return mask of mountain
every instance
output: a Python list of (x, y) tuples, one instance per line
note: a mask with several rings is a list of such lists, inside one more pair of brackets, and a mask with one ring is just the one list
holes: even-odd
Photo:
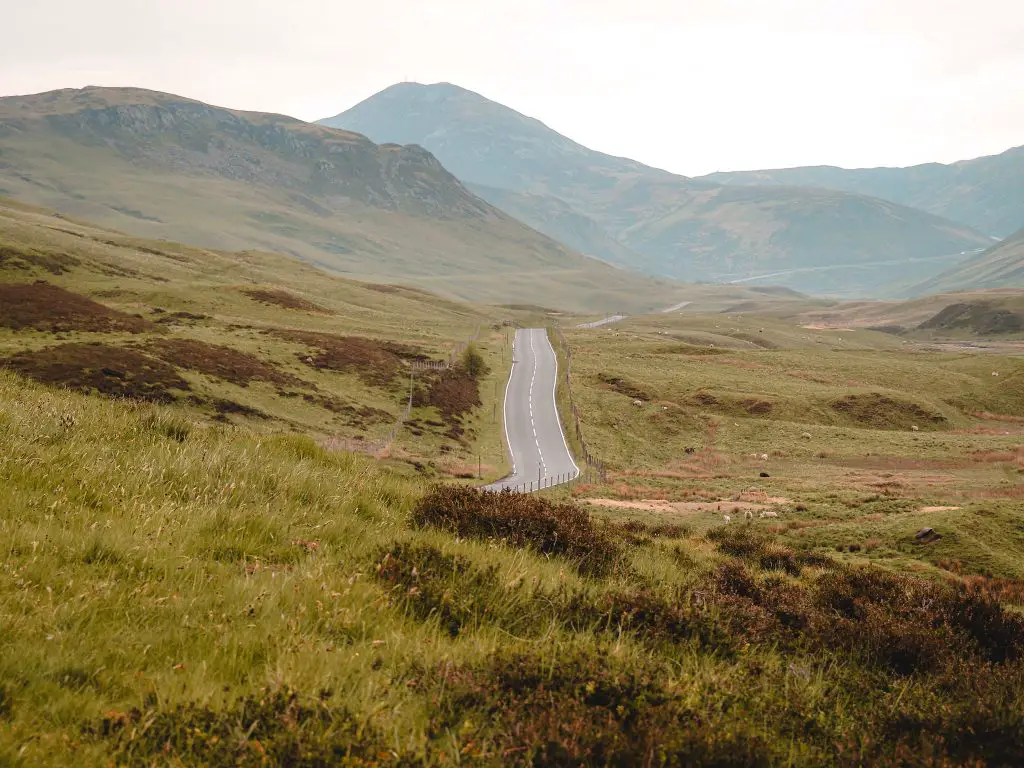
[(994, 237), (1006, 237), (1024, 225), (1024, 145), (997, 155), (962, 161), (947, 165), (932, 163), (904, 168), (845, 169), (825, 166), (742, 172), (715, 173), (702, 178), (718, 183), (741, 185), (793, 185), (821, 187), (873, 196), (916, 208), (963, 223)]
[[(907, 279), (902, 266), (916, 259), (913, 277), (934, 274), (961, 258), (961, 252), (987, 246), (991, 241), (970, 228), (933, 215), (862, 195), (796, 187), (741, 187), (685, 177), (585, 148), (534, 119), (452, 84), (427, 85), (404, 83), (395, 85), (321, 124), (357, 131), (377, 141), (423, 146), (485, 199), (553, 237), (621, 265), (651, 274), (694, 280), (751, 280), (767, 274), (772, 281), (803, 290), (871, 294), (889, 287), (894, 278)], [(588, 220), (604, 231), (599, 237), (593, 230)]]
[(917, 295), (942, 291), (997, 288), (1024, 288), (1024, 228), (1015, 234), (991, 248), (961, 264), (913, 287), (912, 293)]
[(573, 251), (530, 228), (470, 192), (425, 149), (415, 146), (378, 145), (361, 135), (280, 116), (223, 109), (178, 96), (142, 90), (91, 88), (0, 99), (0, 193), (137, 235), (227, 250), (257, 249), (287, 254), (352, 277), (408, 283), (455, 298), (504, 303), (528, 303), (599, 312), (610, 306), (632, 311), (678, 302), (678, 287), (624, 272)]

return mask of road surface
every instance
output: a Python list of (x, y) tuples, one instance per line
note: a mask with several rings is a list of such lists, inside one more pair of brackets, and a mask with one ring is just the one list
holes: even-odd
[(487, 490), (511, 489), (528, 492), (567, 482), (580, 474), (566, 443), (555, 402), (555, 390), (558, 372), (557, 360), (545, 329), (518, 329), (513, 344), (513, 364), (505, 395), (504, 416), (505, 433), (513, 464), (513, 473), (503, 480), (487, 486)]
[(597, 321), (579, 324), (577, 328), (595, 328), (621, 321), (628, 317), (620, 314), (616, 314)]

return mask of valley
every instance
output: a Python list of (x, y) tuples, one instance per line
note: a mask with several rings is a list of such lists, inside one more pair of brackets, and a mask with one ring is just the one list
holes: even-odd
[(455, 86), (401, 83), (321, 125), (139, 89), (86, 87), (0, 100), (0, 765), (422, 766), (585, 765), (1017, 765), (1024, 752), (1024, 297), (1019, 281), (1022, 236), (1003, 231), (1009, 207), (985, 204), (1003, 160), (930, 170), (910, 169), (899, 184), (822, 172), (692, 179), (587, 149), (530, 118)]

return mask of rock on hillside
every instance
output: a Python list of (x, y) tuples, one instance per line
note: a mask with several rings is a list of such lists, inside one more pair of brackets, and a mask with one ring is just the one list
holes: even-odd
[[(850, 281), (823, 274), (827, 269), (870, 266), (855, 284), (857, 292), (870, 294), (892, 283), (886, 264), (956, 254), (990, 242), (967, 226), (869, 197), (791, 187), (749, 192), (704, 180), (689, 179), (630, 160), (593, 151), (563, 136), (538, 121), (457, 86), (405, 83), (394, 86), (322, 123), (367, 134), (374, 140), (423, 145), (463, 181), (473, 185), (482, 197), (563, 242), (586, 248), (616, 263), (652, 274), (691, 279), (745, 279), (780, 271), (771, 280), (806, 290), (850, 286)], [(603, 236), (580, 239), (581, 217), (601, 227)], [(917, 280), (941, 270), (946, 264), (920, 263), (915, 269)], [(530, 194), (529, 204), (509, 193)]]

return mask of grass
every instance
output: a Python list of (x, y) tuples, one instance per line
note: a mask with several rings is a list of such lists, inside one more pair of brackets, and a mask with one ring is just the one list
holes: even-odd
[(448, 399), (424, 400), (410, 415), (413, 427), (399, 431), (388, 452), (395, 467), (436, 478), (480, 472), (495, 480), (507, 471), (504, 453), (492, 417), (500, 408), (503, 391), (493, 384), (507, 374), (501, 322), (513, 322), (520, 312), (454, 303), (421, 291), (343, 280), (286, 258), (258, 253), (222, 253), (169, 243), (139, 240), (23, 205), (0, 204), (0, 365), (50, 385), (172, 404), (184, 420), (220, 421), (259, 431), (306, 434), (321, 442), (336, 438), (346, 445), (369, 445), (387, 435), (408, 401), (410, 373), (416, 385), (427, 390), (435, 379), (430, 372), (413, 370), (410, 364), (426, 360), (446, 360), (455, 347), (483, 329), (479, 346), (488, 371), (480, 378), (478, 395), (460, 407), (459, 432), (455, 435), (443, 412)]
[[(948, 576), (937, 563), (962, 559), (979, 577), (1019, 579), (1024, 572), (1016, 514), (1024, 491), (1024, 463), (1020, 459), (1024, 361), (1012, 346), (982, 353), (865, 330), (840, 331), (802, 327), (799, 320), (760, 314), (686, 314), (634, 318), (607, 329), (564, 329), (573, 353), (573, 388), (588, 446), (612, 467), (607, 484), (576, 489), (576, 498), (593, 500), (601, 516), (710, 529), (723, 524), (723, 515), (743, 519), (747, 502), (774, 509), (779, 517), (754, 520), (755, 527), (772, 528), (786, 543), (830, 549), (849, 562), (870, 562), (939, 579)], [(941, 538), (920, 543), (916, 531), (933, 526)]]
[(364, 456), (325, 452), (306, 436), (272, 435), (185, 420), (173, 408), (56, 391), (0, 372), (0, 541), (0, 761), (14, 765), (169, 764), (251, 765), (528, 764), (686, 764), (1013, 763), (1024, 747), (1024, 620), (951, 571), (945, 580), (923, 580), (849, 563), (826, 547), (792, 543), (754, 526), (704, 534), (691, 529), (602, 523), (571, 504), (445, 487), (432, 490)]

